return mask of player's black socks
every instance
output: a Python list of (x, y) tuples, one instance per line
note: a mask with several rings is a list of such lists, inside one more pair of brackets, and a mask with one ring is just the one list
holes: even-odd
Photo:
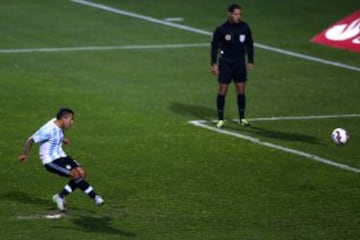
[(83, 179), (81, 178), (74, 181), (77, 183), (77, 187), (79, 188), (86, 194), (93, 199), (95, 198), (96, 194), (92, 186), (90, 186), (90, 184)]
[(224, 118), (224, 112), (225, 100), (225, 96), (218, 94), (217, 97), (217, 106), (218, 120), (223, 120)]
[(240, 120), (244, 118), (245, 116), (246, 99), (245, 95), (238, 95), (237, 98), (238, 108)]
[(59, 196), (63, 198), (74, 191), (77, 187), (77, 183), (73, 180), (70, 180), (66, 186), (64, 188), (60, 194), (59, 192)]

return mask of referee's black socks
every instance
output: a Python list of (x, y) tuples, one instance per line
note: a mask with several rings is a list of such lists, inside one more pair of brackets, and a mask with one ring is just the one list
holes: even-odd
[(224, 120), (224, 112), (225, 100), (225, 96), (223, 95), (218, 94), (217, 97), (217, 106), (218, 120)]
[(240, 120), (244, 118), (245, 118), (245, 111), (246, 103), (246, 99), (245, 95), (240, 95), (240, 93), (237, 97), (237, 101), (239, 114)]

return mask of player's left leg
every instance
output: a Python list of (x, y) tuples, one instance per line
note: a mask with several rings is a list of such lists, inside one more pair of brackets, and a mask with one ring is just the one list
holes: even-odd
[(93, 199), (96, 205), (100, 205), (104, 203), (104, 201), (99, 194), (97, 194), (92, 186), (85, 180), (86, 176), (85, 170), (84, 169), (77, 161), (72, 159), (69, 157), (67, 157), (67, 163), (68, 161), (68, 165), (72, 166), (68, 176), (70, 180), (66, 186), (64, 188), (58, 195), (63, 198), (71, 193), (76, 189), (78, 188), (80, 189), (87, 195), (92, 199)]
[(77, 188), (81, 189), (82, 191), (92, 199), (93, 199), (96, 205), (100, 205), (104, 203), (104, 201), (99, 194), (96, 193), (94, 189), (85, 179), (85, 171), (82, 167), (78, 166), (80, 167), (76, 167), (71, 170), (70, 175), (71, 180), (70, 180), (68, 185), (66, 185), (62, 192), (59, 194), (65, 196), (70, 193)]

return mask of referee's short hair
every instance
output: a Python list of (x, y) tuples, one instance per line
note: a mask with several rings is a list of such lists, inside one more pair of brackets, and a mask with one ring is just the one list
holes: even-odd
[(70, 114), (74, 115), (74, 111), (72, 109), (68, 108), (62, 108), (57, 112), (56, 117), (57, 121), (58, 120), (62, 119), (65, 115)]
[(242, 7), (239, 5), (235, 3), (233, 4), (232, 4), (228, 7), (228, 11), (229, 13), (233, 13), (235, 9), (236, 10), (237, 9), (242, 10)]

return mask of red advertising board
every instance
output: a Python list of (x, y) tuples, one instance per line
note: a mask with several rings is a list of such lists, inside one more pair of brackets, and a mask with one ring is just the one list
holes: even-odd
[(360, 52), (360, 10), (359, 10), (339, 21), (323, 31), (319, 34), (312, 38), (311, 41), (317, 43), (330, 46), (337, 48), (345, 49), (356, 52)]

